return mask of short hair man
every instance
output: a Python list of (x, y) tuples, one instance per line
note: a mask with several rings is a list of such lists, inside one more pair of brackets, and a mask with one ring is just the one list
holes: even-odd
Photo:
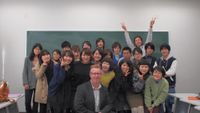
[(90, 77), (90, 81), (89, 81), (78, 86), (75, 96), (74, 104), (74, 108), (77, 113), (110, 113), (111, 108), (112, 108), (110, 104), (109, 103), (108, 92), (106, 88), (100, 84), (100, 78), (102, 74), (102, 72), (101, 68), (99, 64), (95, 64), (90, 67), (90, 74), (89, 72)]

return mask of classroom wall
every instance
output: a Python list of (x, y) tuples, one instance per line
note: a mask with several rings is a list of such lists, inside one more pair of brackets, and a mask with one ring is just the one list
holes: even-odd
[[(180, 0), (155, 1), (151, 0), (147, 1), (121, 0), (122, 1), (113, 0), (99, 1), (99, 0), (83, 1), (75, 0), (71, 1), (63, 0), (58, 1), (54, 0), (50, 1), (28, 0), (17, 1), (1, 0), (0, 3), (0, 54), (4, 47), (6, 52), (5, 67), (5, 78), (8, 82), (12, 93), (23, 93), (22, 80), (22, 73), (26, 49), (26, 31), (31, 30), (50, 30), (57, 31), (61, 30), (68, 31), (121, 31), (120, 22), (124, 22), (128, 25), (128, 29), (132, 31), (143, 31), (147, 29), (149, 21), (153, 16), (157, 17), (154, 30), (157, 31), (169, 31), (169, 42), (172, 48), (171, 53), (178, 59), (177, 76), (177, 92), (200, 92), (199, 82), (200, 78), (199, 74), (200, 72), (199, 66), (200, 62), (200, 53), (198, 49), (198, 45), (200, 41), (200, 32), (199, 34), (200, 24), (199, 20), (200, 18), (200, 0), (192, 1), (178, 1)], [(24, 98), (19, 101), (20, 111), (25, 111), (24, 106)], [(1, 66), (0, 72), (2, 72), (2, 65)], [(0, 60), (1, 65), (3, 60)], [(1, 54), (0, 59), (2, 59)]]

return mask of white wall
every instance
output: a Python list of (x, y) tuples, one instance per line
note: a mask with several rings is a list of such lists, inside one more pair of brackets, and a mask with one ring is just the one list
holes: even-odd
[[(175, 0), (161, 1), (155, 1), (151, 0), (147, 1), (119, 1), (115, 0), (99, 1), (95, 0), (87, 1), (49, 1), (39, 1), (33, 0), (15, 1), (1, 0), (0, 3), (0, 54), (3, 46), (6, 50), (5, 71), (6, 79), (9, 83), (11, 92), (14, 93), (18, 92), (23, 93), (22, 80), (22, 73), (26, 47), (26, 31), (31, 30), (64, 30), (93, 31), (121, 31), (120, 26), (120, 22), (124, 22), (128, 25), (128, 29), (134, 31), (140, 31), (147, 30), (149, 20), (154, 16), (158, 17), (155, 25), (155, 29), (160, 31), (165, 30), (169, 31), (169, 42), (172, 48), (172, 54), (178, 59), (177, 78), (177, 92), (199, 92), (200, 90), (199, 84), (200, 76), (199, 77), (200, 70), (199, 66), (200, 62), (199, 58), (200, 56), (198, 46), (200, 39), (199, 31), (200, 29), (200, 7), (199, 9), (200, 1), (198, 0), (190, 2)], [(24, 99), (21, 99), (19, 103), (20, 111), (24, 111)], [(2, 73), (2, 67), (0, 70)], [(2, 64), (1, 59), (0, 62)]]

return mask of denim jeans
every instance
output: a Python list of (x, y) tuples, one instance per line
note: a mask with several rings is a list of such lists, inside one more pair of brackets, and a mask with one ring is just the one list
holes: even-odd
[[(166, 113), (172, 113), (172, 107), (174, 103), (174, 97), (168, 95), (166, 100), (165, 103), (165, 107)], [(169, 89), (168, 93), (175, 93), (175, 87), (169, 87)]]

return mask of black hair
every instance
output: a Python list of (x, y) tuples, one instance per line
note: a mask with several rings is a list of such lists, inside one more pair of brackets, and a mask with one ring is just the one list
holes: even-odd
[(101, 63), (105, 62), (109, 63), (110, 67), (109, 66), (109, 71), (110, 71), (114, 70), (114, 60), (113, 62), (112, 58), (106, 57), (104, 57), (101, 62)]
[(166, 73), (164, 68), (163, 68), (160, 66), (156, 66), (155, 68), (154, 66), (153, 73), (155, 70), (161, 72), (162, 73), (162, 77), (164, 77)]
[(140, 47), (136, 47), (133, 49), (133, 53), (131, 54), (135, 55), (135, 52), (137, 52), (141, 54), (143, 54), (142, 49)]
[(61, 51), (57, 49), (54, 49), (52, 53), (56, 52), (58, 54), (61, 56)]
[(42, 64), (43, 63), (42, 58), (42, 56), (46, 55), (50, 55), (50, 53), (45, 49), (43, 50), (42, 50), (40, 55), (39, 58), (39, 63)]
[(67, 47), (71, 48), (71, 46), (70, 42), (66, 41), (64, 41), (63, 43), (62, 41), (61, 48), (63, 48)]
[(68, 51), (63, 52), (61, 57), (63, 58), (65, 56), (69, 56), (73, 58), (74, 60), (74, 56), (71, 50), (66, 50)]
[(112, 58), (113, 58), (113, 54), (111, 50), (109, 49), (105, 49), (104, 52), (104, 56), (106, 56), (110, 55), (111, 57)]
[[(51, 59), (50, 57), (50, 61), (49, 61), (46, 69), (45, 72), (44, 72), (47, 77), (47, 80), (48, 84), (49, 84), (53, 76), (53, 70), (54, 64), (52, 60)], [(49, 51), (45, 50), (42, 50), (39, 58), (39, 64), (41, 65), (43, 63), (42, 58), (42, 56), (46, 55), (50, 55)]]
[(68, 56), (72, 58), (72, 63), (69, 65), (72, 65), (74, 60), (74, 56), (71, 50), (68, 50), (62, 53), (62, 59), (64, 56)]
[(160, 45), (160, 51), (165, 48), (169, 50), (170, 52), (171, 48), (170, 45), (166, 43), (164, 43)]
[(92, 46), (90, 42), (91, 41), (84, 41), (82, 44), (82, 49), (85, 43), (86, 44), (92, 48)]
[(91, 50), (87, 48), (83, 48), (80, 54), (80, 59), (82, 62), (82, 57), (81, 57), (83, 53), (86, 55), (90, 56), (90, 62), (92, 59), (92, 54)]
[(143, 44), (143, 40), (141, 36), (138, 35), (134, 37), (134, 42), (132, 43), (136, 46), (135, 42), (136, 38), (140, 38), (142, 42), (142, 46)]
[(148, 72), (147, 72), (149, 75), (150, 71), (150, 65), (145, 59), (141, 59), (138, 64), (137, 66), (138, 68), (139, 73), (140, 72), (139, 67), (142, 65), (147, 65), (149, 68)]
[(124, 47), (122, 50), (122, 52), (126, 50), (130, 52), (131, 54), (131, 48), (129, 47)]
[(138, 66), (143, 65), (148, 65), (150, 68), (149, 64), (145, 59), (141, 59), (138, 64)]
[(119, 47), (121, 50), (121, 44), (118, 42), (114, 42), (112, 45), (112, 49), (114, 52), (114, 48)]
[(103, 42), (103, 49), (105, 46), (105, 40), (103, 38), (100, 38), (96, 39), (96, 48), (97, 46), (98, 48), (97, 43), (101, 41)]
[[(40, 43), (36, 43), (32, 48), (31, 52), (29, 56), (30, 61), (34, 61), (33, 60), (35, 56), (34, 49), (38, 47), (39, 47), (40, 51), (41, 50), (43, 49), (41, 44)], [(39, 56), (38, 55), (38, 57), (39, 57)]]
[(76, 52), (80, 52), (80, 48), (79, 45), (73, 45), (71, 50)]
[(155, 50), (155, 45), (151, 42), (149, 42), (145, 44), (145, 49), (146, 51), (149, 46), (152, 50), (153, 49), (154, 52)]

